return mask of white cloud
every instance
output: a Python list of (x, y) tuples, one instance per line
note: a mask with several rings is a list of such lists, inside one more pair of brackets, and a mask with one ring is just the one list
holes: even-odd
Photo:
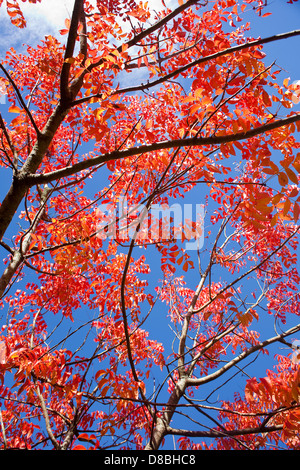
[(6, 50), (13, 46), (16, 50), (24, 44), (34, 46), (47, 35), (53, 35), (57, 36), (60, 29), (64, 28), (64, 20), (71, 15), (73, 7), (74, 0), (42, 0), (41, 3), (34, 4), (26, 3), (20, 5), (28, 26), (23, 29), (18, 28), (10, 23), (9, 17), (5, 10), (5, 5), (2, 6), (1, 11), (0, 29), (1, 29), (0, 46), (1, 58), (5, 55)]
[(64, 26), (64, 22), (65, 18), (70, 17), (72, 13), (74, 2), (74, 0), (41, 0), (43, 2), (34, 4), (26, 3), (21, 5), (22, 10), (29, 27), (35, 26), (40, 30), (49, 27), (56, 30), (60, 29)]
[[(27, 23), (27, 27), (21, 30), (15, 26), (11, 25), (8, 15), (5, 10), (5, 5), (1, 7), (0, 28), (1, 32), (0, 41), (0, 54), (2, 58), (8, 48), (13, 47), (17, 49), (24, 44), (36, 46), (41, 39), (48, 35), (59, 37), (59, 30), (65, 28), (65, 19), (70, 18), (73, 10), (74, 0), (42, 0), (41, 3), (32, 4), (27, 2), (25, 3), (21, 2), (19, 3)], [(159, 10), (162, 5), (160, 0), (151, 0), (150, 7), (155, 10)], [(96, 4), (96, 0), (90, 0), (90, 3)], [(63, 41), (64, 37), (59, 38)]]
[[(1, 35), (0, 36), (0, 59), (4, 58), (7, 50), (12, 46), (18, 52), (27, 50), (22, 47), (28, 45), (34, 47), (48, 35), (52, 35), (58, 38), (63, 44), (66, 40), (68, 35), (60, 36), (59, 31), (65, 28), (65, 18), (71, 18), (74, 4), (74, 0), (42, 0), (41, 3), (32, 4), (28, 2), (24, 3), (20, 1), (21, 8), (27, 23), (27, 27), (21, 30), (15, 26), (11, 25), (9, 17), (5, 10), (4, 4), (1, 9), (0, 24)], [(139, 77), (142, 81), (148, 77), (144, 68), (131, 74), (125, 74), (122, 78), (122, 82), (123, 86), (131, 84), (134, 76), (134, 82)], [(152, 0), (149, 3), (152, 10), (159, 11), (162, 7), (161, 0)], [(96, 0), (90, 0), (90, 3), (96, 5)], [(168, 4), (178, 0), (169, 0)], [(123, 28), (126, 27), (123, 21), (121, 23)]]

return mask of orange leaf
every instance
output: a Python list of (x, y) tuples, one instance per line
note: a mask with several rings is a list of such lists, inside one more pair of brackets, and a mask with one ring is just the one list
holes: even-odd
[(294, 221), (297, 222), (299, 218), (300, 212), (300, 207), (298, 203), (296, 202), (295, 201), (293, 213)]
[(73, 57), (69, 57), (71, 58), (66, 58), (65, 61), (67, 63), (72, 64), (77, 60)]
[(189, 265), (187, 261), (186, 261), (183, 266), (183, 270), (186, 272), (187, 272)]
[(298, 188), (293, 188), (289, 196), (292, 198), (297, 196), (299, 192)]
[(278, 175), (278, 181), (281, 186), (284, 186), (288, 184), (288, 178), (286, 174), (282, 172), (281, 171)]
[(266, 106), (271, 106), (272, 104), (269, 94), (263, 89), (262, 92), (262, 97), (263, 101)]
[(87, 433), (83, 433), (79, 435), (78, 436), (78, 440), (83, 441), (89, 442), (94, 440), (95, 439), (95, 435), (91, 434), (93, 435), (88, 435)]
[(258, 50), (257, 50), (253, 52), (253, 56), (256, 58), (261, 59), (265, 57), (266, 55), (266, 54)]
[(265, 377), (260, 379), (262, 384), (263, 384), (269, 395), (271, 396), (273, 392), (272, 388), (272, 384), (269, 378)]
[(183, 260), (183, 256), (182, 256), (177, 260), (177, 264), (180, 265), (181, 264)]
[(100, 376), (106, 374), (106, 371), (104, 370), (98, 370), (96, 374), (95, 375), (95, 380), (98, 380)]
[(296, 184), (298, 184), (298, 178), (296, 174), (289, 168), (286, 168), (285, 170), (287, 174), (287, 175), (292, 182)]
[(282, 197), (282, 194), (280, 193), (276, 194), (272, 199), (272, 203), (273, 205), (277, 205), (280, 201)]
[(8, 111), (12, 113), (21, 113), (22, 110), (18, 107), (14, 105), (12, 105), (9, 109)]
[(275, 226), (278, 219), (278, 213), (277, 214), (276, 212), (272, 218), (270, 223), (271, 227), (274, 227)]
[(287, 215), (287, 214), (289, 211), (291, 205), (291, 201), (288, 199), (287, 198), (284, 204), (283, 210), (283, 214), (284, 216)]
[(191, 114), (194, 114), (198, 109), (202, 107), (202, 104), (201, 103), (197, 103), (193, 105), (190, 109)]

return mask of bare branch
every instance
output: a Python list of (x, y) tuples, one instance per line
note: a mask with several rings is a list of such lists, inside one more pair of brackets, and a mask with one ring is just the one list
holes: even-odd
[(71, 166), (48, 173), (40, 175), (29, 174), (23, 179), (26, 185), (31, 186), (48, 182), (71, 175), (97, 165), (107, 162), (126, 158), (159, 150), (184, 147), (199, 147), (203, 146), (224, 144), (248, 139), (294, 123), (300, 121), (300, 113), (288, 117), (263, 124), (248, 131), (235, 133), (236, 134), (216, 135), (205, 137), (194, 137), (182, 139), (169, 140), (155, 143), (138, 146), (126, 150), (114, 151), (86, 160), (77, 163)]
[(30, 121), (35, 131), (37, 136), (41, 135), (40, 134), (40, 130), (38, 128), (32, 115), (23, 99), (21, 94), (19, 90), (14, 81), (10, 75), (6, 70), (2, 64), (0, 62), (0, 67), (8, 79), (12, 86), (16, 94), (18, 100), (29, 118)]
[(77, 31), (80, 20), (83, 16), (83, 7), (84, 3), (83, 0), (75, 0), (73, 10), (66, 48), (64, 57), (64, 61), (61, 72), (60, 85), (60, 90), (62, 103), (67, 104), (75, 97), (71, 97), (69, 86), (69, 79), (71, 64), (69, 60), (73, 57), (77, 36)]
[(230, 369), (250, 355), (258, 351), (263, 349), (276, 342), (280, 342), (286, 337), (294, 334), (300, 331), (300, 323), (279, 335), (277, 335), (264, 341), (260, 342), (256, 345), (249, 348), (238, 356), (233, 359), (227, 363), (220, 369), (210, 374), (205, 377), (198, 378), (189, 378), (187, 382), (187, 386), (198, 386), (211, 381), (221, 376)]

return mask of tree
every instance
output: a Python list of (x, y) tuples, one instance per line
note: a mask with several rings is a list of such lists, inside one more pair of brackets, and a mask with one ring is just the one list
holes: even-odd
[[(290, 82), (275, 63), (268, 65), (264, 44), (299, 36), (300, 30), (255, 39), (250, 36), (250, 24), (240, 22), (249, 15), (264, 15), (267, 7), (259, 0), (180, 1), (178, 6), (163, 5), (156, 13), (146, 3), (129, 0), (125, 2), (74, 0), (73, 12), (56, 36), (47, 35), (38, 45), (9, 50), (1, 64), (1, 90), (5, 90), (7, 106), (0, 117), (2, 174), (12, 182), (0, 206), (1, 247), (6, 256), (0, 282), (3, 325), (0, 340), (1, 447), (7, 449), (173, 449), (258, 449), (299, 448), (300, 413), (299, 362), (296, 348), (300, 330), (298, 240), (300, 151), (296, 136), (299, 130), (300, 114), (293, 109), (298, 100), (298, 85)], [(26, 20), (17, 1), (1, 2), (0, 7), (6, 10), (15, 27), (26, 28)], [(197, 206), (197, 217), (189, 211)]]

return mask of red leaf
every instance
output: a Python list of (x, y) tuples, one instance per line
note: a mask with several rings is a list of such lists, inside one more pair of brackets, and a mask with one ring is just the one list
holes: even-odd
[(296, 201), (294, 205), (293, 215), (294, 221), (297, 222), (299, 218), (300, 212), (300, 207), (298, 203)]

